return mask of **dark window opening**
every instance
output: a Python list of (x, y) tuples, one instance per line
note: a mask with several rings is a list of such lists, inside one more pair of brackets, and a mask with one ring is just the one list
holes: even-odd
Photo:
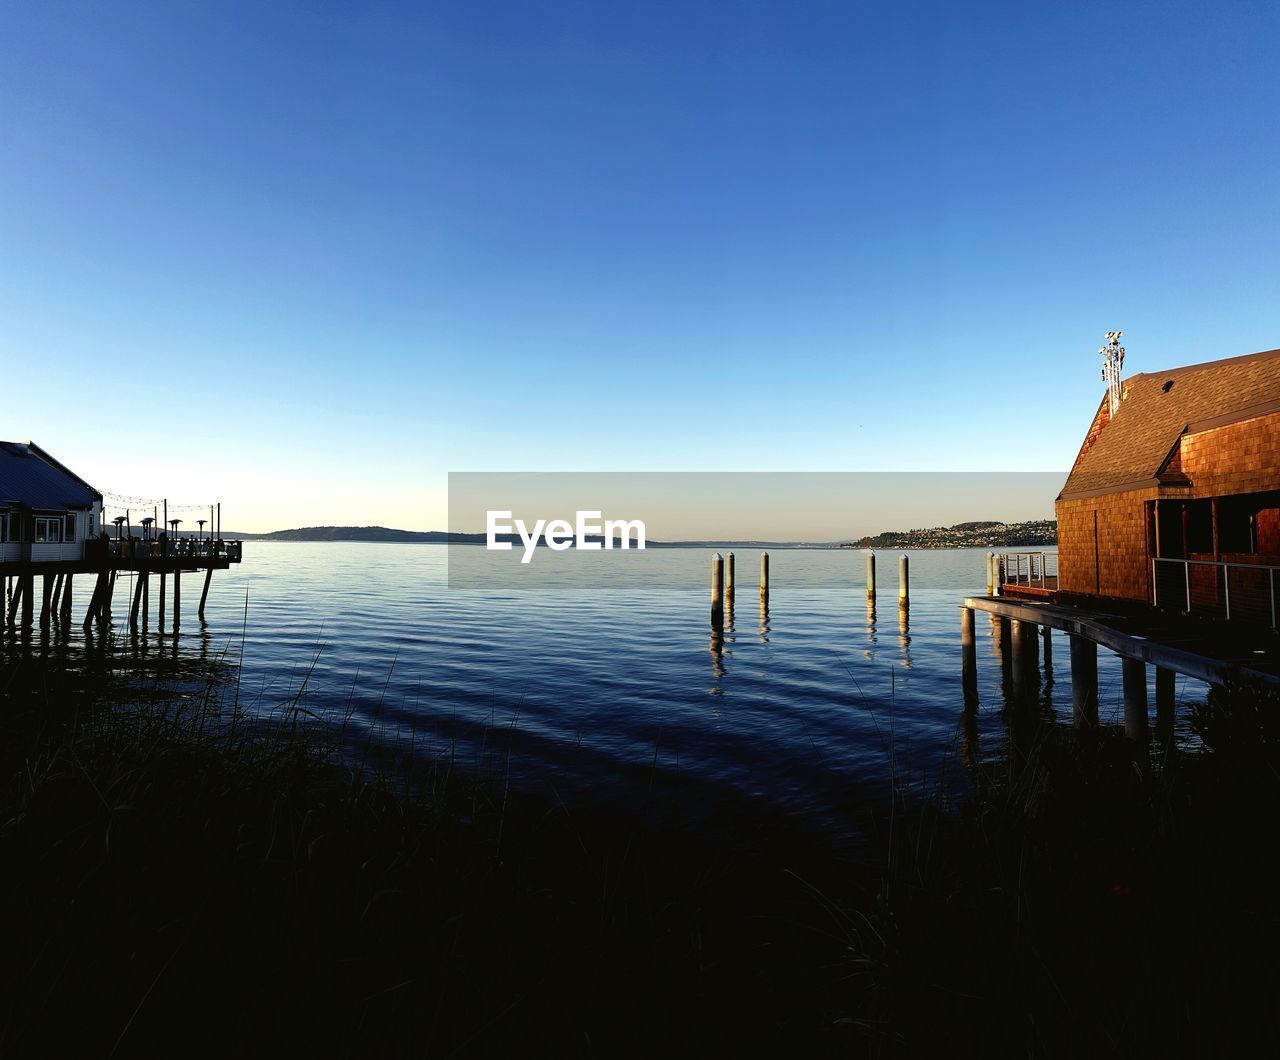
[(1186, 550), (1191, 553), (1210, 553), (1214, 552), (1213, 535), (1213, 518), (1211, 501), (1187, 501), (1186, 508)]

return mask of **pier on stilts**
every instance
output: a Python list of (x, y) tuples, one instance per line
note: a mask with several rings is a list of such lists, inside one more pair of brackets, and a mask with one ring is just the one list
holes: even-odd
[(973, 709), (978, 703), (975, 613), (989, 614), (1002, 673), (1015, 699), (1029, 699), (1039, 689), (1039, 644), (1043, 639), (1045, 670), (1052, 671), (1052, 630), (1064, 634), (1068, 640), (1074, 724), (1078, 726), (1098, 723), (1097, 648), (1113, 651), (1121, 659), (1125, 733), (1143, 739), (1148, 729), (1149, 702), (1147, 666), (1154, 666), (1157, 725), (1172, 727), (1174, 711), (1174, 675), (1179, 674), (1216, 686), (1241, 678), (1280, 687), (1280, 655), (1276, 650), (1276, 632), (1263, 628), (1232, 627), (1154, 611), (1078, 607), (1010, 596), (987, 595), (965, 598), (961, 607), (961, 673), (966, 704)]
[[(4, 628), (31, 630), (36, 624), (46, 633), (53, 625), (66, 630), (73, 622), (73, 590), (81, 584), (91, 584), (82, 619), (84, 629), (110, 620), (116, 584), (121, 574), (132, 574), (135, 590), (129, 605), (129, 626), (132, 631), (147, 631), (151, 609), (152, 576), (158, 578), (159, 632), (165, 632), (166, 605), (170, 632), (177, 634), (181, 627), (181, 575), (204, 573), (197, 615), (202, 624), (213, 573), (242, 562), (242, 542), (209, 537), (183, 536), (171, 537), (162, 534), (158, 537), (86, 540), (81, 558), (44, 561), (20, 558), (0, 560), (0, 582), (6, 589), (6, 602), (0, 620)], [(166, 601), (166, 590), (171, 584), (172, 592)]]

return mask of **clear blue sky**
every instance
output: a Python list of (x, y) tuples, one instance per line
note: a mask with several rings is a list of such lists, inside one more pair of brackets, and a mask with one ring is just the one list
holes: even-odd
[(1106, 329), (1124, 328), (1131, 372), (1279, 347), (1280, 8), (1273, 4), (696, 3), (210, 4), (6, 4), (0, 54), (0, 437), (36, 438), (105, 490), (224, 504), (224, 525), (253, 530), (333, 521), (442, 526), (447, 470), (830, 470), (917, 469), (1066, 470), (1101, 394), (1097, 350)]

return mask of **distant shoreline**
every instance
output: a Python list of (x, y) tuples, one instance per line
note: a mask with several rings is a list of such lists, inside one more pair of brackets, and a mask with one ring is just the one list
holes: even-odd
[[(819, 542), (751, 540), (710, 540), (646, 541), (647, 548), (728, 548), (809, 549), (887, 548), (926, 549), (1003, 547), (1043, 547), (1056, 545), (1056, 520), (1042, 520), (1009, 524), (994, 521), (962, 523), (951, 527), (882, 532), (850, 542), (836, 541)], [(223, 539), (272, 542), (343, 543), (418, 543), (484, 545), (486, 534), (437, 531), (414, 531), (375, 526), (324, 526), (291, 529), (262, 533), (222, 532)], [(519, 544), (518, 535), (499, 535), (498, 540)], [(615, 549), (621, 542), (615, 538)]]

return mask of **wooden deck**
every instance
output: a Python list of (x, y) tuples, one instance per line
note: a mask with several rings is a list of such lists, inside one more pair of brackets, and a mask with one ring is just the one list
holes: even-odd
[(113, 541), (92, 540), (86, 542), (83, 557), (70, 559), (50, 559), (0, 558), (0, 578), (28, 575), (88, 574), (110, 571), (128, 571), (158, 573), (195, 572), (206, 570), (224, 570), (242, 561), (242, 545), (241, 541), (197, 540), (184, 538), (166, 541), (127, 540)]
[(1213, 684), (1220, 684), (1237, 674), (1280, 685), (1280, 637), (1272, 631), (1159, 612), (1123, 612), (1079, 608), (1024, 598), (979, 596), (966, 598), (962, 606), (1003, 618), (1059, 630), (1082, 637), (1121, 656)]

